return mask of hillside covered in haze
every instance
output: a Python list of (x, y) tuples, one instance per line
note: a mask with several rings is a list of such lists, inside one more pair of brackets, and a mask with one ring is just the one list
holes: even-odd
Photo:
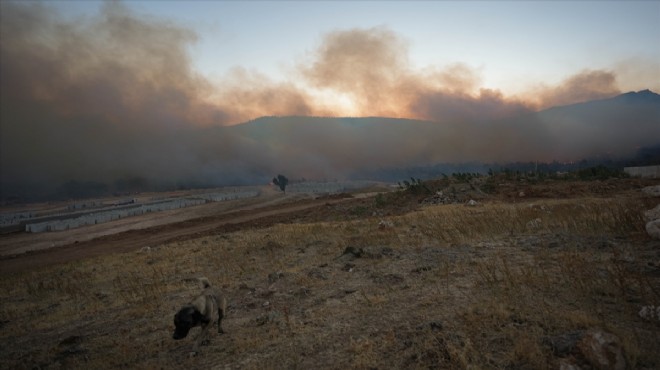
[(660, 95), (646, 90), (619, 95), (613, 98), (552, 108), (538, 112), (498, 119), (483, 117), (479, 120), (442, 123), (427, 121), (371, 117), (365, 118), (267, 117), (232, 127), (231, 131), (243, 139), (282, 159), (281, 167), (292, 172), (313, 173), (315, 167), (326, 172), (315, 175), (328, 176), (340, 176), (352, 170), (367, 169), (372, 167), (427, 165), (436, 163), (538, 161), (572, 161), (606, 155), (616, 159), (634, 155), (637, 150), (660, 142)]
[[(234, 126), (199, 127), (194, 126), (136, 132), (113, 126), (102, 127), (73, 122), (63, 129), (37, 120), (26, 126), (12, 126), (4, 129), (2, 163), (2, 197), (35, 193), (53, 193), (64, 183), (73, 181), (81, 187), (92, 187), (101, 192), (114, 190), (128, 183), (141, 190), (196, 186), (208, 186), (265, 183), (276, 173), (285, 173), (294, 178), (331, 179), (366, 176), (375, 169), (411, 167), (447, 163), (538, 161), (576, 161), (587, 158), (602, 157), (617, 159), (632, 157), (639, 149), (660, 143), (660, 95), (647, 90), (623, 94), (612, 98), (569, 105), (503, 118), (440, 123), (430, 121), (376, 117), (358, 118), (311, 117), (265, 117)], [(9, 141), (4, 138), (34, 136), (34, 128), (40, 133), (35, 147), (20, 145), (24, 140)]]

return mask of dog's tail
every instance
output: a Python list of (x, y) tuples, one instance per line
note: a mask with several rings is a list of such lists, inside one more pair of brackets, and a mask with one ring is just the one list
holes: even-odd
[(209, 281), (206, 277), (200, 277), (198, 279), (201, 285), (202, 289), (206, 289), (211, 287), (211, 285)]

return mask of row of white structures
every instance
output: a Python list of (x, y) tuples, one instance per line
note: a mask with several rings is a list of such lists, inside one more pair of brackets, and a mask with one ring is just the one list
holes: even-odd
[(624, 167), (624, 172), (628, 173), (629, 175), (633, 177), (656, 178), (660, 178), (660, 164), (655, 166), (630, 167)]
[(41, 222), (29, 223), (25, 224), (25, 231), (35, 233), (53, 231), (61, 231), (84, 226), (98, 224), (116, 220), (122, 218), (141, 215), (146, 213), (163, 211), (205, 204), (205, 203), (232, 200), (244, 198), (254, 197), (258, 195), (258, 191), (246, 191), (244, 192), (220, 193), (201, 194), (188, 198), (180, 198), (139, 205), (134, 207), (119, 209), (106, 209), (95, 212), (69, 218), (65, 218)]
[(0, 214), (0, 227), (15, 225), (25, 220), (35, 217), (36, 213), (32, 211), (26, 211), (22, 212), (14, 212), (10, 213)]
[(286, 192), (297, 193), (307, 193), (320, 194), (327, 193), (332, 194), (366, 187), (377, 184), (377, 182), (369, 181), (349, 181), (343, 182), (340, 181), (336, 182), (307, 182), (293, 183), (286, 187)]

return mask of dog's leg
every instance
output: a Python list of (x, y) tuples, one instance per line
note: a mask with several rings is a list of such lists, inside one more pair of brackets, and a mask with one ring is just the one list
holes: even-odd
[(219, 302), (218, 303), (218, 333), (223, 334), (225, 333), (221, 325), (222, 320), (226, 314), (227, 306), (227, 302), (225, 297), (221, 297)]
[(204, 343), (207, 336), (208, 331), (209, 327), (208, 323), (204, 324), (204, 322), (201, 326), (201, 331), (197, 338), (193, 347), (193, 352), (195, 353), (199, 351), (199, 346), (207, 343)]
[(218, 329), (218, 333), (223, 334), (224, 332), (223, 328), (222, 330), (221, 322), (224, 316), (223, 309), (219, 307), (218, 310), (218, 319), (217, 323)]

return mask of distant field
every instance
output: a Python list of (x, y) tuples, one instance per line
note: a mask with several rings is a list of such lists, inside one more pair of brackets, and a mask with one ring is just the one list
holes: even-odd
[(67, 245), (128, 231), (142, 229), (206, 217), (211, 217), (231, 212), (251, 210), (269, 206), (351, 190), (354, 191), (379, 184), (372, 182), (332, 182), (328, 183), (307, 182), (293, 184), (287, 189), (288, 193), (284, 194), (274, 186), (249, 186), (173, 192), (136, 194), (135, 198), (105, 198), (79, 201), (30, 204), (17, 208), (5, 208), (0, 214), (3, 224), (4, 235), (0, 234), (0, 256), (6, 256)]

